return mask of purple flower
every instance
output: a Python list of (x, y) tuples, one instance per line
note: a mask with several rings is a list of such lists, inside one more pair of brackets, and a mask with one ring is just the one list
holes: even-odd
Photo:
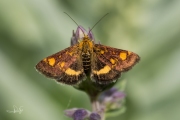
[(93, 34), (91, 30), (92, 29), (89, 29), (88, 34), (89, 38), (94, 41), (95, 41), (94, 35)]
[(66, 116), (73, 118), (73, 120), (83, 120), (88, 117), (90, 112), (88, 110), (82, 109), (73, 108), (73, 109), (66, 110), (65, 113)]
[(113, 88), (110, 89), (104, 92), (99, 96), (99, 100), (103, 109), (104, 107), (106, 110), (107, 111), (117, 109), (121, 107), (122, 105), (122, 103), (125, 97), (125, 93), (120, 91), (117, 90), (119, 89)]
[(88, 32), (81, 26), (78, 26), (76, 31), (75, 33), (73, 29), (73, 34), (71, 40), (71, 46), (77, 44), (79, 40), (82, 40), (85, 35), (88, 35), (91, 40), (94, 41), (95, 41), (92, 31), (90, 31), (90, 28)]
[(87, 32), (82, 26), (78, 26), (77, 30), (76, 31), (76, 36), (78, 39), (82, 39), (86, 34), (87, 36)]
[(82, 120), (87, 117), (88, 112), (86, 110), (82, 109), (79, 109), (75, 111), (73, 115), (74, 120)]
[(73, 118), (73, 120), (82, 120), (86, 119), (93, 120), (101, 120), (101, 116), (97, 113), (94, 112), (92, 113), (89, 111), (85, 109), (80, 108), (82, 109), (80, 109), (74, 108), (72, 109), (66, 110), (65, 113), (66, 116)]
[(73, 29), (73, 34), (71, 38), (71, 46), (72, 46), (78, 43), (78, 40), (74, 31)]
[(107, 97), (109, 97), (114, 93), (118, 91), (118, 89), (114, 88), (110, 88), (112, 89), (107, 90), (102, 93), (101, 94), (99, 97), (99, 101), (101, 101), (101, 102)]
[(91, 113), (89, 119), (90, 120), (101, 120), (101, 116), (99, 114), (95, 113)]

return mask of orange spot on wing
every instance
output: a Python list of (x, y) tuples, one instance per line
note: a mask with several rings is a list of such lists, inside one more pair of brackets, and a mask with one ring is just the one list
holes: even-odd
[(128, 51), (128, 55), (129, 55), (133, 52)]
[(46, 62), (47, 62), (47, 58), (44, 58), (43, 61)]
[(115, 60), (111, 58), (110, 61), (112, 64), (115, 64), (116, 61)]
[(119, 56), (122, 60), (126, 60), (127, 56), (127, 53), (123, 52), (121, 52)]
[(77, 76), (81, 74), (83, 72), (81, 71), (76, 71), (70, 68), (68, 68), (65, 72), (66, 74), (71, 75), (76, 75)]
[(50, 66), (54, 66), (55, 62), (55, 58), (48, 58), (48, 62)]
[(64, 67), (65, 63), (66, 62), (62, 62), (61, 64), (60, 62), (60, 66), (61, 68)]
[(93, 73), (98, 75), (103, 74), (110, 73), (108, 72), (112, 69), (107, 65), (106, 66), (98, 71), (94, 70), (93, 69)]
[(102, 50), (99, 52), (102, 54), (104, 54), (104, 51)]
[(72, 56), (73, 54), (73, 52), (70, 52), (69, 55)]

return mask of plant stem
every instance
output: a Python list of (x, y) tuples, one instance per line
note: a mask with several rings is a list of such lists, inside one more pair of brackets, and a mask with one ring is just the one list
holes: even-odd
[(93, 100), (91, 102), (92, 107), (92, 111), (95, 112), (101, 111), (100, 110), (100, 108), (99, 101)]
[(101, 108), (99, 101), (97, 99), (98, 95), (96, 96), (89, 95), (91, 101), (92, 111), (93, 112), (97, 113), (101, 116), (101, 120), (105, 120), (105, 113), (103, 112), (105, 112), (103, 108)]

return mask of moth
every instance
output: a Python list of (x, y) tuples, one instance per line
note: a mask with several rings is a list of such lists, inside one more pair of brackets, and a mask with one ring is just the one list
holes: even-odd
[(125, 72), (131, 69), (140, 59), (140, 58), (137, 54), (130, 51), (115, 48), (108, 46), (103, 45), (99, 43), (95, 43), (95, 39), (90, 29), (87, 33), (86, 31), (83, 27), (79, 26), (78, 27), (75, 34), (73, 31), (73, 36), (71, 40), (71, 46), (61, 51), (47, 57), (40, 61), (36, 66), (36, 68), (39, 72), (48, 77), (54, 79), (58, 82), (63, 83), (69, 85), (76, 85), (82, 82), (82, 81), (86, 81), (87, 76), (89, 76), (91, 81), (92, 82), (96, 84), (105, 85), (107, 85), (116, 82), (118, 78), (120, 78), (122, 72)]

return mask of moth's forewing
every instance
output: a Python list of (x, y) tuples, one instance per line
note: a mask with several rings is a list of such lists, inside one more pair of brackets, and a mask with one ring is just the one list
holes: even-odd
[(61, 83), (67, 84), (70, 85), (74, 85), (80, 83), (86, 76), (83, 69), (82, 62), (79, 55), (81, 51), (79, 51), (77, 45), (76, 45), (69, 47), (59, 52), (47, 57), (42, 60), (36, 65), (36, 69), (41, 73), (50, 78), (52, 78)]
[(107, 46), (106, 46), (99, 44), (95, 44), (94, 47), (92, 58), (91, 79), (100, 84), (108, 84), (114, 82), (120, 77), (121, 73), (129, 70), (140, 60), (140, 57), (136, 54), (132, 52), (125, 50), (114, 48)]

